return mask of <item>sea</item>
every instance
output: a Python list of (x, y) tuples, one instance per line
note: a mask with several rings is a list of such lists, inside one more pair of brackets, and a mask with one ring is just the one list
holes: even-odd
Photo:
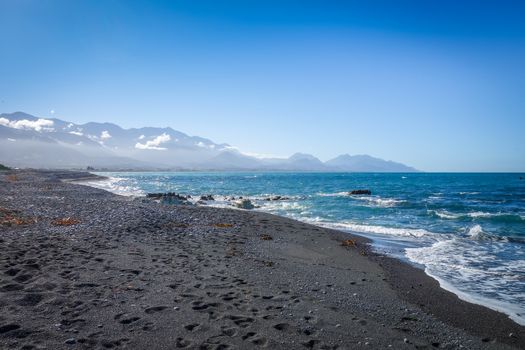
[[(525, 325), (525, 174), (509, 173), (315, 173), (269, 172), (105, 172), (96, 174), (107, 176), (107, 180), (88, 183), (93, 186), (106, 189), (122, 195), (140, 196), (153, 192), (173, 192), (192, 196), (195, 201), (202, 195), (212, 194), (216, 200), (205, 202), (209, 206), (232, 207), (230, 196), (248, 198), (257, 206), (254, 210), (276, 214), (320, 226), (336, 229), (370, 238), (376, 251), (401, 259), (422, 269), (440, 283), (441, 287), (454, 293), (464, 300), (483, 305), (506, 314), (517, 323)], [(348, 195), (351, 190), (370, 189), (372, 195)], [(266, 200), (281, 195), (285, 200)]]

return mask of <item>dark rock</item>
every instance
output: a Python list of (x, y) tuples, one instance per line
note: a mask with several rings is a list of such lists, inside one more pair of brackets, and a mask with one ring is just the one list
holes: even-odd
[(347, 194), (351, 195), (370, 195), (372, 194), (371, 190), (365, 189), (361, 189), (359, 190), (353, 190)]
[(291, 198), (287, 197), (278, 195), (277, 196), (269, 197), (265, 198), (266, 201), (275, 201), (284, 200), (288, 200)]
[(166, 193), (148, 193), (146, 196), (147, 198), (156, 200), (160, 200), (161, 203), (166, 204), (172, 204), (176, 205), (183, 204), (191, 204), (191, 203), (187, 201), (192, 197), (189, 195), (183, 195), (172, 192), (168, 192)]
[(214, 197), (211, 195), (202, 195), (200, 198), (200, 200), (207, 201), (214, 201)]

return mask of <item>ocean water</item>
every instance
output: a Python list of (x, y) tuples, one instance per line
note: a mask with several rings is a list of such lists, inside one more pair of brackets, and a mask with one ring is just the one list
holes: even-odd
[[(174, 192), (196, 196), (211, 194), (217, 199), (206, 204), (214, 206), (230, 206), (229, 196), (241, 196), (251, 199), (259, 208), (255, 209), (323, 226), (363, 235), (372, 239), (375, 250), (406, 260), (425, 270), (427, 274), (438, 280), (442, 287), (455, 293), (462, 299), (484, 305), (507, 314), (518, 323), (525, 325), (525, 174), (511, 174), (361, 173), (257, 173), (235, 172), (206, 173), (178, 172), (174, 173), (128, 172), (124, 173), (99, 173), (108, 176), (110, 180), (90, 184), (124, 195), (142, 195), (148, 192)], [(371, 189), (372, 196), (349, 196), (348, 192), (355, 189)], [(288, 200), (268, 201), (264, 198), (277, 195), (286, 196)]]

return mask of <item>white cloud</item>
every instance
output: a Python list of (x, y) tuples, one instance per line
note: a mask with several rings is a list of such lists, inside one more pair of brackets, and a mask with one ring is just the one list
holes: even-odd
[(249, 156), (260, 159), (266, 159), (271, 158), (280, 159), (284, 159), (288, 158), (286, 156), (282, 156), (270, 154), (264, 154), (252, 152), (248, 152), (242, 151), (243, 152), (239, 152), (244, 155)]
[(68, 133), (79, 136), (83, 136), (83, 133), (78, 131), (71, 131)]
[(39, 119), (35, 121), (26, 120), (26, 119), (14, 121), (10, 121), (9, 119), (5, 118), (0, 118), (0, 125), (8, 127), (17, 129), (34, 130), (39, 132), (42, 131), (51, 131), (55, 130), (52, 127), (54, 123), (52, 120), (43, 119)]
[(112, 137), (107, 130), (103, 130), (101, 134), (100, 139), (104, 140), (108, 139)]
[(53, 109), (51, 109), (50, 112), (51, 115), (54, 115), (55, 114), (55, 110)]
[(140, 135), (138, 139), (141, 140), (145, 138), (145, 135)]
[(16, 140), (16, 139), (9, 138), (6, 140), (13, 142), (17, 141)]
[(163, 133), (152, 140), (146, 141), (147, 142), (143, 144), (141, 143), (136, 143), (135, 148), (139, 149), (160, 150), (166, 150), (166, 148), (159, 146), (163, 143), (170, 141), (171, 139), (170, 135)]
[(210, 145), (203, 143), (205, 142), (199, 141), (200, 142), (196, 143), (197, 146), (202, 148), (206, 148), (213, 149), (215, 148), (215, 145), (213, 144), (208, 144)]

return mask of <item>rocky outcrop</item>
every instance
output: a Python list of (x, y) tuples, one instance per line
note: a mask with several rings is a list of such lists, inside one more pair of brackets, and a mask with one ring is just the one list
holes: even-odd
[(278, 195), (277, 196), (269, 197), (265, 198), (266, 201), (275, 201), (284, 200), (288, 200), (291, 198), (287, 197)]
[(149, 193), (145, 196), (150, 199), (157, 200), (164, 204), (174, 204), (172, 205), (191, 204), (188, 200), (192, 197), (189, 195), (183, 195), (172, 192), (169, 192), (165, 193)]
[(370, 195), (372, 194), (371, 190), (365, 189), (360, 189), (358, 190), (353, 190), (347, 194), (351, 195)]

